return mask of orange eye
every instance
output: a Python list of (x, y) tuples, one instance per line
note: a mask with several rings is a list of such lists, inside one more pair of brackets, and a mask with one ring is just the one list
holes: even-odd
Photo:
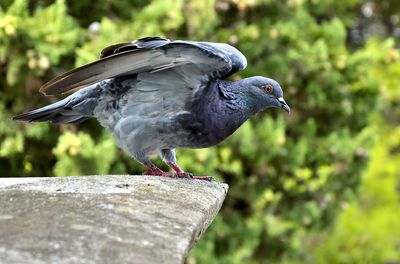
[(273, 89), (272, 86), (268, 85), (265, 85), (263, 88), (266, 93), (272, 93)]

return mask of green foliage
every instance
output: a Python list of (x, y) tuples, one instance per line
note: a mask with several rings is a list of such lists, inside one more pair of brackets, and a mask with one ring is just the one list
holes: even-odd
[[(202, 175), (211, 175), (230, 184), (230, 191), (220, 214), (192, 252), (189, 260), (198, 263), (326, 263), (365, 263), (397, 262), (396, 249), (399, 245), (398, 223), (399, 202), (398, 191), (399, 177), (397, 173), (400, 117), (398, 79), (400, 68), (399, 54), (393, 39), (370, 38), (362, 47), (352, 46), (347, 39), (362, 1), (274, 0), (206, 0), (183, 1), (163, 0), (111, 1), (104, 3), (89, 1), (16, 1), (3, 1), (0, 5), (0, 141), (0, 176), (52, 176), (142, 172), (143, 168), (118, 149), (112, 137), (93, 120), (80, 125), (21, 124), (10, 121), (13, 115), (56, 101), (56, 98), (45, 98), (36, 92), (43, 83), (60, 73), (98, 58), (101, 49), (109, 45), (151, 35), (158, 35), (173, 38), (227, 42), (239, 48), (248, 57), (249, 67), (232, 79), (256, 75), (269, 76), (279, 81), (285, 92), (285, 97), (293, 111), (290, 115), (273, 108), (247, 122), (229, 139), (217, 147), (197, 150), (178, 150), (178, 162), (187, 170)], [(371, 155), (370, 163), (364, 173), (365, 164)]]
[[(349, 204), (342, 203), (343, 211), (332, 229), (322, 234), (315, 234), (310, 237), (306, 249), (313, 249), (313, 255), (308, 256), (308, 262), (321, 263), (396, 263), (400, 261), (400, 256), (398, 250), (400, 243), (400, 196), (398, 190), (400, 183), (398, 168), (400, 157), (398, 150), (400, 143), (400, 127), (385, 126), (376, 129), (381, 137), (380, 143), (375, 146), (367, 171), (363, 176), (360, 199)], [(324, 243), (314, 243), (317, 241)]]
[(60, 136), (57, 146), (53, 150), (54, 155), (58, 158), (54, 168), (54, 172), (56, 176), (81, 175), (86, 175), (95, 172), (98, 174), (105, 174), (109, 172), (111, 167), (111, 163), (116, 159), (116, 147), (112, 138), (111, 135), (107, 135), (104, 139), (100, 139), (100, 142), (96, 144), (90, 136), (90, 135), (81, 132), (77, 134), (67, 132)]

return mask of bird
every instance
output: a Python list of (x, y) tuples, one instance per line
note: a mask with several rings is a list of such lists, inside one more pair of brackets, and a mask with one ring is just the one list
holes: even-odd
[[(149, 169), (145, 173), (149, 175), (190, 178), (201, 180), (213, 180), (208, 176), (195, 176), (191, 173), (186, 172), (178, 166), (175, 149), (182, 148), (207, 148), (220, 143), (234, 132), (250, 117), (263, 110), (274, 107), (290, 112), (290, 108), (284, 99), (282, 88), (278, 82), (270, 78), (257, 76), (232, 81), (227, 78), (247, 67), (247, 60), (239, 50), (229, 44), (183, 40), (172, 40), (160, 37), (145, 37), (134, 41), (121, 43), (109, 46), (103, 49), (98, 60), (72, 70), (61, 75), (44, 84), (39, 91), (48, 96), (74, 92), (61, 100), (35, 110), (18, 115), (12, 118), (17, 121), (38, 122), (47, 121), (54, 124), (79, 123), (91, 118), (96, 118), (102, 126), (112, 133), (118, 145), (133, 158)], [(150, 161), (158, 155), (175, 173), (164, 171)]]

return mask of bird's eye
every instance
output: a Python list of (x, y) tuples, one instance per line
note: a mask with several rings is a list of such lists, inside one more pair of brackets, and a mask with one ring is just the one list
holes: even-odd
[(264, 86), (263, 87), (264, 91), (267, 93), (272, 93), (273, 89), (271, 85), (266, 85)]

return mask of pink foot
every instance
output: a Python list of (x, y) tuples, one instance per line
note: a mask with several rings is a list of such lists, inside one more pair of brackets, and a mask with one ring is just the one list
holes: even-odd
[(192, 179), (199, 180), (211, 181), (209, 182), (214, 181), (214, 178), (211, 176), (192, 176)]
[(145, 171), (147, 172), (143, 172), (142, 175), (156, 176), (171, 177), (176, 177), (176, 174), (174, 173), (165, 172), (159, 173), (155, 173), (151, 171)]
[(193, 176), (193, 174), (191, 173), (185, 172), (175, 163), (171, 162), (167, 162), (167, 165), (174, 169), (176, 172), (176, 176), (184, 178), (188, 178), (198, 180), (203, 180), (210, 181), (214, 180), (213, 177), (209, 176)]
[(175, 174), (167, 172), (165, 172), (156, 166), (152, 163), (149, 162), (144, 164), (149, 170), (141, 174), (144, 175), (160, 176), (169, 177), (175, 177)]

